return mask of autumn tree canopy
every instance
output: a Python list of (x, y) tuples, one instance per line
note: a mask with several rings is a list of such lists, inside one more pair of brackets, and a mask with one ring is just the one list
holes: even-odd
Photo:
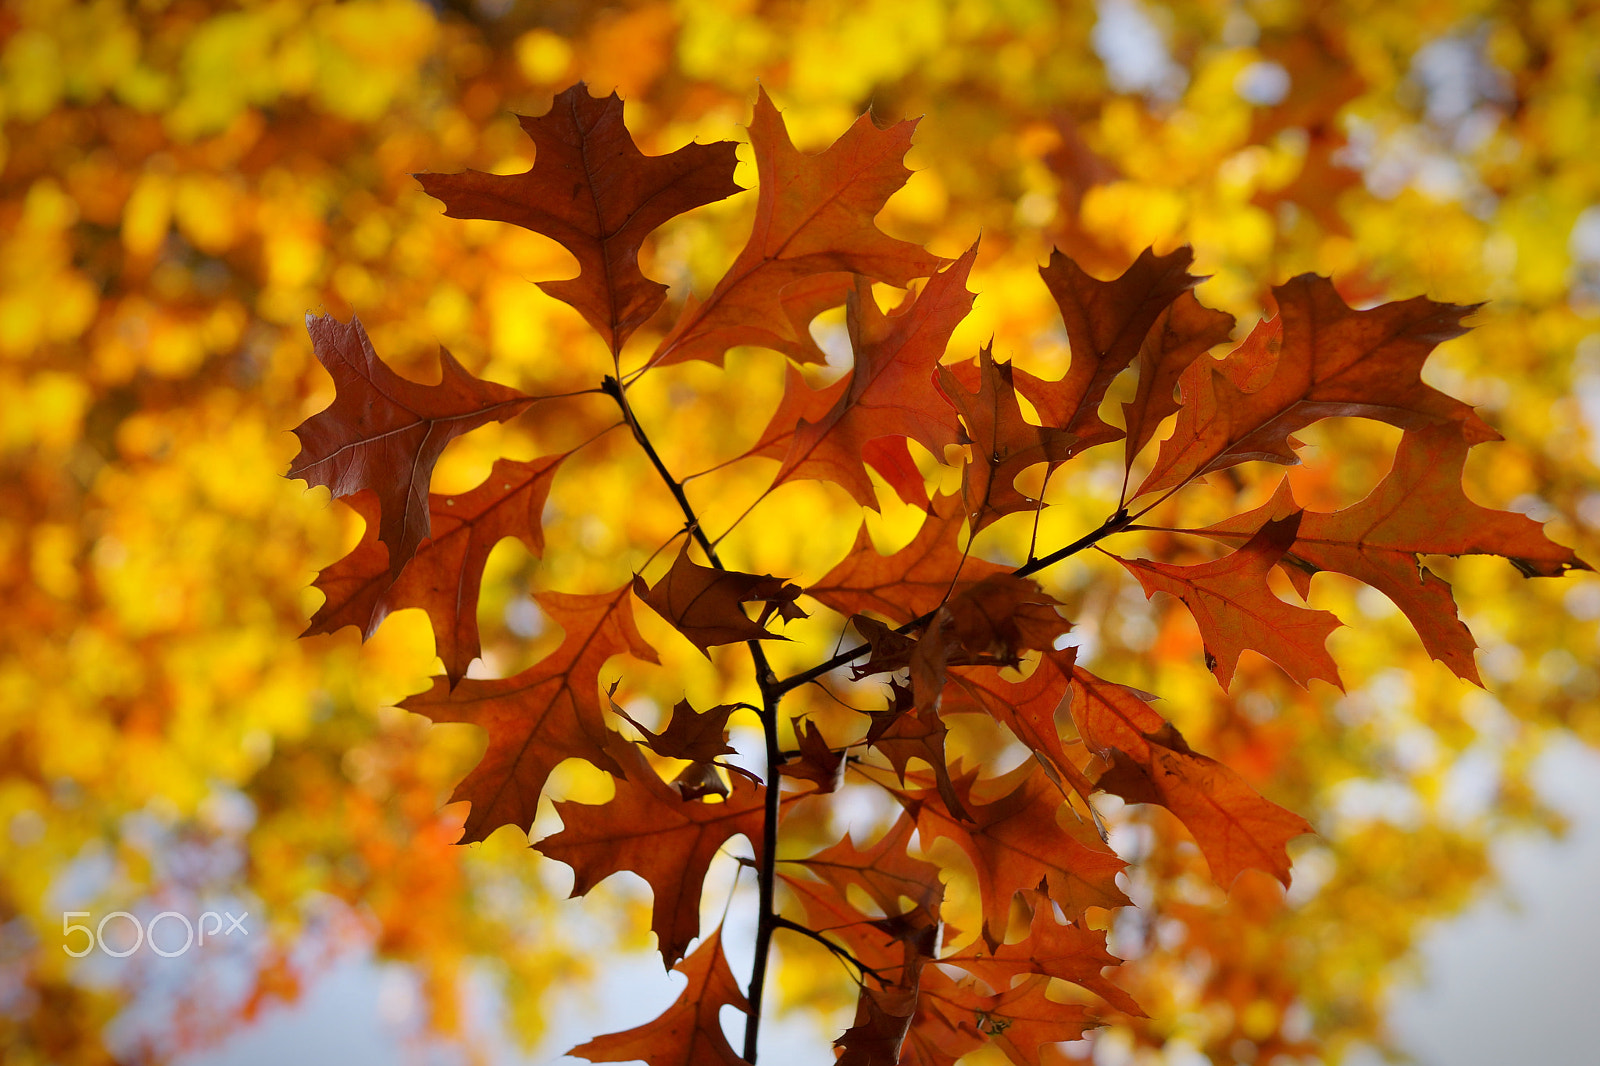
[[(1594, 429), (1579, 404), (1595, 377), (1595, 20), (1584, 9), (1415, 5), (1205, 5), (699, 4), (434, 9), (397, 0), (331, 5), (17, 5), (0, 20), (7, 264), (0, 300), (7, 506), (1, 903), (11, 984), (0, 1035), (29, 1062), (168, 1056), (294, 996), (339, 951), (363, 944), (425, 976), (430, 1030), (456, 1031), (464, 967), (489, 959), (525, 1038), (537, 1039), (548, 989), (594, 969), (610, 937), (676, 960), (700, 996), (659, 1023), (730, 1056), (703, 1004), (746, 1006), (748, 973), (686, 899), (763, 833), (760, 785), (720, 763), (762, 771), (753, 636), (781, 683), (865, 641), (867, 674), (785, 689), (778, 756), (801, 792), (899, 790), (904, 798), (835, 820), (820, 798), (784, 813), (777, 911), (883, 975), (867, 982), (813, 937), (780, 929), (766, 1011), (811, 1010), (870, 1057), (918, 994), (914, 1054), (955, 1053), (977, 1040), (1020, 1062), (1096, 1017), (1111, 1049), (1184, 1042), (1211, 1056), (1337, 1055), (1353, 1041), (1381, 1041), (1381, 994), (1423, 920), (1458, 906), (1484, 874), (1487, 833), (1540, 816), (1525, 770), (1549, 729), (1595, 736), (1594, 580), (1524, 581), (1595, 557)], [(161, 1018), (110, 1028), (149, 957), (98, 977), (59, 950), (60, 909), (187, 910), (246, 897), (266, 923), (245, 954), (242, 995), (185, 962)], [(561, 213), (530, 193), (577, 143), (616, 161), (593, 214)], [(606, 844), (605, 809), (676, 810), (672, 868)], [(529, 833), (613, 922), (573, 933)], [(1464, 751), (1495, 766), (1495, 802), (1463, 809), (1449, 786)], [(1041, 808), (1066, 802), (1044, 863), (1002, 843)], [(583, 1046), (593, 1061), (626, 1061), (651, 1037), (621, 1032)], [(683, 537), (684, 509), (657, 469), (672, 473), (718, 559)], [(324, 504), (279, 476), (290, 467), (350, 503)], [(1396, 797), (1378, 813), (1348, 801), (1356, 784)], [(618, 867), (640, 870), (650, 895), (612, 891)], [(958, 934), (930, 944), (917, 921), (936, 913)], [(1206, 823), (1220, 796), (1245, 838)], [(506, 760), (529, 728), (549, 742)]]

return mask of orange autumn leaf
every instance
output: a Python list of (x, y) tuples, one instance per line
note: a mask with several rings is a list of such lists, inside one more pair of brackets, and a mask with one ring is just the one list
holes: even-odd
[(558, 95), (546, 115), (519, 119), (538, 150), (532, 168), (523, 174), (501, 175), (478, 172), (417, 175), (425, 191), (445, 203), (447, 217), (509, 222), (558, 241), (577, 258), (580, 273), (570, 280), (541, 282), (540, 289), (577, 309), (614, 353), (665, 302), (666, 286), (643, 276), (637, 258), (645, 237), (674, 216), (742, 191), (732, 180), (736, 159), (734, 143), (690, 144), (661, 157), (642, 154), (623, 123), (623, 103), (615, 93), (597, 100), (580, 81)]
[(549, 592), (537, 596), (540, 607), (563, 631), (562, 643), (542, 660), (513, 677), (490, 680), (467, 679), (452, 688), (446, 678), (436, 678), (430, 691), (409, 697), (399, 705), (436, 721), (478, 725), (489, 733), (488, 750), (451, 796), (451, 802), (465, 800), (471, 803), (461, 843), (482, 840), (503, 824), (527, 830), (532, 826), (540, 796), (551, 771), (566, 758), (582, 758), (618, 775), (624, 771), (608, 752), (612, 735), (605, 724), (600, 698), (600, 671), (612, 656), (624, 653), (648, 662), (658, 661), (655, 651), (640, 636), (633, 620), (629, 585), (605, 595), (577, 595)]
[(778, 112), (763, 87), (758, 92), (750, 134), (759, 181), (756, 217), (749, 241), (705, 300), (690, 301), (651, 359), (664, 364), (700, 358), (720, 364), (728, 347), (749, 343), (799, 355), (806, 351), (782, 300), (788, 286), (823, 274), (850, 272), (898, 286), (932, 274), (940, 261), (913, 244), (888, 237), (872, 222), (887, 200), (910, 176), (902, 161), (916, 123), (909, 120), (880, 131), (865, 114), (825, 152), (810, 156), (795, 149)]

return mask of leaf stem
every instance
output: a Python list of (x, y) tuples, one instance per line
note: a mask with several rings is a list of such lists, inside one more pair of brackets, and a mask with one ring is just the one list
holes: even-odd
[[(750, 1006), (746, 1024), (743, 1057), (752, 1066), (756, 1060), (764, 989), (772, 936), (780, 921), (775, 910), (776, 851), (781, 790), (778, 768), (782, 760), (778, 737), (779, 706), (783, 692), (758, 640), (747, 641), (762, 699), (761, 717), (766, 755), (766, 785), (764, 791), (763, 833), (757, 857), (758, 889), (758, 919), (752, 971), (747, 994)], [(690, 531), (715, 569), (726, 570), (686, 495), (682, 483), (673, 477), (638, 421), (628, 401), (624, 383), (616, 376), (606, 375), (600, 390), (613, 399), (618, 405), (631, 432), (682, 510)]]

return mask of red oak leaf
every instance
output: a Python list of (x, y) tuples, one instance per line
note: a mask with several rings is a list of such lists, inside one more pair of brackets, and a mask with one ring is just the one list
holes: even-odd
[(1041, 974), (1076, 984), (1099, 995), (1119, 1010), (1137, 1017), (1147, 1016), (1128, 993), (1102, 975), (1104, 967), (1120, 965), (1121, 960), (1107, 950), (1106, 932), (1090, 929), (1077, 922), (1060, 923), (1055, 920), (1050, 900), (1039, 893), (1024, 893), (1031, 901), (1033, 916), (1029, 936), (1021, 941), (1002, 944), (991, 952), (983, 952), (976, 943), (970, 951), (940, 958), (940, 963), (958, 966), (983, 980), (994, 990), (1005, 991), (1016, 977), (1025, 974)]
[(1192, 751), (1175, 728), (1149, 707), (1144, 696), (1127, 687), (1108, 682), (1080, 668), (1074, 668), (1071, 711), (1087, 744), (1113, 764), (1097, 781), (1097, 786), (1130, 802), (1159, 804), (1171, 810), (1193, 834), (1217, 884), (1226, 890), (1246, 867), (1263, 870), (1288, 886), (1291, 865), (1286, 846), (1290, 839), (1313, 831), (1305, 819), (1263, 798), (1226, 765)]
[(858, 273), (897, 286), (932, 274), (940, 261), (917, 246), (882, 234), (872, 220), (911, 174), (902, 163), (916, 122), (906, 121), (880, 131), (865, 114), (825, 152), (811, 156), (795, 150), (776, 107), (761, 88), (749, 130), (759, 183), (756, 217), (748, 243), (704, 302), (690, 301), (651, 361), (667, 363), (703, 358), (720, 364), (725, 350), (737, 344), (759, 345), (803, 357), (806, 351), (781, 296), (790, 285), (823, 273)]
[(931, 512), (911, 542), (892, 555), (881, 555), (874, 548), (865, 525), (860, 528), (854, 545), (842, 561), (814, 584), (807, 587), (806, 594), (843, 615), (851, 615), (870, 610), (901, 624), (937, 608), (953, 587), (962, 588), (959, 578), (969, 582), (1009, 571), (1003, 566), (965, 554), (957, 545), (965, 517), (958, 496), (940, 494), (933, 499)]
[(651, 1066), (739, 1066), (745, 1062), (728, 1043), (720, 1022), (720, 1010), (727, 1005), (749, 1014), (749, 1003), (738, 986), (721, 947), (721, 926), (673, 968), (688, 979), (684, 990), (664, 1014), (649, 1023), (621, 1032), (603, 1035), (572, 1049), (568, 1054), (596, 1062), (644, 1062)]
[(533, 168), (522, 174), (498, 175), (469, 170), (460, 174), (417, 174), (425, 192), (445, 203), (447, 217), (508, 222), (555, 239), (578, 259), (579, 274), (573, 279), (540, 283), (541, 290), (577, 309), (615, 353), (630, 334), (663, 304), (667, 287), (644, 277), (637, 262), (643, 238), (674, 216), (742, 191), (732, 178), (737, 161), (735, 143), (690, 144), (663, 156), (644, 156), (623, 124), (624, 107), (617, 94), (597, 100), (580, 81), (556, 96), (550, 110), (541, 117), (520, 117), (520, 123), (537, 148)]
[(327, 597), (303, 635), (331, 633), (346, 625), (356, 626), (367, 640), (392, 611), (415, 607), (426, 610), (449, 683), (454, 686), (480, 651), (477, 608), (484, 567), (491, 551), (502, 538), (517, 537), (537, 556), (544, 552), (542, 513), (555, 474), (565, 454), (523, 462), (499, 459), (484, 482), (467, 493), (451, 496), (430, 493), (431, 533), (397, 577), (388, 568), (388, 550), (377, 540), (378, 512), (376, 497), (365, 491), (347, 499), (368, 524), (362, 542), (349, 554), (322, 571), (314, 584)]
[(1332, 613), (1291, 605), (1279, 599), (1269, 588), (1266, 576), (1291, 547), (1301, 520), (1299, 513), (1262, 525), (1259, 531), (1237, 550), (1213, 562), (1187, 566), (1113, 556), (1140, 581), (1148, 598), (1165, 591), (1183, 601), (1199, 626), (1206, 653), (1207, 664), (1225, 690), (1231, 682), (1240, 653), (1247, 649), (1257, 651), (1280, 665), (1298, 683), (1305, 686), (1315, 677), (1342, 688), (1334, 661), (1325, 646), (1326, 636), (1341, 624)]
[(904, 913), (903, 898), (932, 918), (937, 917), (943, 892), (938, 866), (908, 855), (910, 838), (916, 826), (910, 816), (902, 815), (880, 839), (865, 851), (857, 848), (849, 834), (830, 847), (800, 861), (809, 871), (831, 885), (842, 897), (851, 885), (859, 886), (887, 915)]
[[(1388, 476), (1361, 502), (1336, 512), (1305, 512), (1291, 548), (1281, 565), (1304, 597), (1308, 592), (1312, 574), (1318, 571), (1340, 572), (1369, 584), (1389, 597), (1414, 625), (1427, 651), (1461, 678), (1481, 684), (1473, 655), (1477, 643), (1459, 618), (1449, 585), (1419, 563), (1421, 554), (1504, 556), (1527, 576), (1555, 576), (1572, 569), (1591, 569), (1570, 550), (1547, 539), (1539, 523), (1519, 514), (1482, 508), (1464, 496), (1461, 477), (1469, 445), (1454, 423), (1405, 432)], [(1225, 543), (1243, 542), (1266, 522), (1297, 510), (1289, 485), (1284, 481), (1271, 501), (1259, 508), (1197, 531)]]
[[(1071, 431), (1041, 427), (1024, 419), (1017, 397), (1011, 364), (994, 362), (991, 347), (981, 348), (975, 375), (969, 363), (953, 369), (942, 365), (937, 369), (940, 389), (965, 422), (965, 440), (972, 445), (972, 455), (964, 470), (962, 493), (966, 513), (977, 532), (1004, 515), (1037, 507), (1037, 501), (1025, 496), (1013, 485), (1018, 474), (1039, 463), (1055, 463), (1070, 457), (1079, 439)], [(976, 377), (976, 391), (964, 388), (964, 379)]]
[(1419, 372), (1434, 346), (1466, 332), (1460, 321), (1477, 308), (1436, 302), (1422, 296), (1361, 311), (1349, 309), (1327, 278), (1306, 274), (1274, 288), (1280, 315), (1260, 323), (1244, 343), (1224, 360), (1196, 359), (1180, 377), (1182, 403), (1172, 435), (1163, 442), (1155, 464), (1135, 495), (1172, 489), (1199, 475), (1250, 460), (1298, 463), (1291, 434), (1323, 417), (1364, 415), (1409, 430), (1440, 423), (1455, 423), (1470, 444), (1500, 438), (1469, 406), (1422, 383)]
[[(636, 574), (633, 587), (636, 594), (704, 653), (710, 646), (764, 639), (788, 639), (764, 629), (765, 620), (775, 609), (785, 621), (806, 616), (794, 603), (802, 589), (770, 575), (755, 575), (703, 566), (690, 560), (686, 545), (665, 575), (652, 587)], [(751, 620), (741, 605), (751, 601), (763, 601), (766, 605), (759, 620)]]
[(984, 917), (983, 937), (993, 951), (1003, 940), (1013, 895), (1047, 882), (1049, 896), (1073, 920), (1091, 906), (1115, 908), (1129, 903), (1114, 878), (1126, 864), (1092, 833), (1075, 836), (1062, 827), (1056, 816), (1063, 803), (1060, 793), (1034, 763), (1028, 762), (1004, 776), (985, 783), (984, 791), (1000, 798), (981, 804), (972, 795), (976, 772), (961, 776), (955, 784), (972, 821), (955, 818), (931, 788), (914, 794), (905, 803), (914, 814), (925, 846), (933, 839), (947, 836), (967, 853), (976, 871)]
[(1228, 341), (1235, 323), (1234, 316), (1202, 306), (1192, 292), (1184, 292), (1161, 313), (1145, 337), (1137, 357), (1137, 389), (1133, 400), (1123, 404), (1127, 441), (1125, 447), (1127, 465), (1131, 467), (1134, 459), (1152, 439), (1163, 419), (1179, 410), (1174, 391), (1184, 371), (1211, 348)]
[(1015, 682), (1004, 680), (997, 669), (989, 667), (954, 668), (949, 671), (942, 704), (942, 713), (982, 712), (990, 715), (1002, 724), (1039, 758), (1047, 773), (1064, 778), (1085, 799), (1094, 788), (1082, 771), (1066, 754), (1055, 718), (1067, 699), (1076, 650), (1046, 650), (1032, 672), (1025, 679)]
[(420, 385), (397, 375), (379, 359), (358, 319), (344, 325), (331, 316), (307, 316), (307, 325), (316, 355), (333, 377), (336, 390), (334, 403), (293, 430), (302, 445), (287, 475), (328, 487), (335, 497), (345, 497), (365, 489), (374, 491), (380, 507), (378, 538), (388, 548), (390, 573), (398, 575), (430, 532), (428, 490), (434, 465), (451, 439), (491, 421), (504, 421), (523, 411), (533, 399), (509, 388), (473, 377), (442, 347), (440, 353), (443, 377), (439, 385)]
[(738, 707), (731, 704), (713, 707), (703, 712), (696, 711), (687, 700), (681, 700), (674, 707), (668, 723), (659, 733), (649, 730), (636, 721), (612, 699), (611, 704), (613, 710), (642, 733), (649, 748), (662, 758), (691, 760), (707, 764), (723, 755), (735, 753), (735, 749), (727, 743), (727, 720)]
[(399, 706), (439, 722), (471, 723), (487, 730), (490, 742), (483, 757), (452, 794), (451, 801), (470, 800), (471, 806), (461, 844), (482, 840), (502, 825), (514, 825), (525, 831), (531, 828), (540, 795), (551, 771), (566, 758), (583, 758), (614, 774), (624, 772), (607, 751), (613, 746), (600, 703), (599, 675), (608, 658), (625, 653), (649, 662), (658, 662), (656, 654), (635, 629), (628, 586), (603, 595), (576, 595), (548, 592), (535, 597), (543, 610), (564, 632), (562, 643), (544, 659), (513, 677), (493, 680), (466, 679), (452, 689), (445, 678), (436, 678), (430, 691), (409, 697)]
[[(932, 277), (920, 293), (886, 316), (881, 312), (864, 282), (848, 303), (855, 360), (852, 371), (822, 390), (812, 390), (792, 368), (781, 403), (760, 442), (749, 454), (782, 459), (773, 485), (797, 478), (828, 480), (844, 487), (861, 505), (876, 509), (876, 496), (865, 470), (868, 460), (895, 485), (899, 453), (868, 448), (882, 437), (914, 439), (939, 457), (946, 445), (959, 443), (958, 429), (932, 378), (954, 328), (970, 310), (973, 297), (964, 286), (977, 250), (975, 244), (964, 256)], [(911, 467), (915, 482), (915, 491), (925, 503), (921, 478)], [(896, 489), (904, 498), (912, 487), (901, 483)]]
[(1186, 246), (1160, 257), (1147, 248), (1120, 277), (1107, 282), (1095, 279), (1057, 249), (1040, 272), (1062, 313), (1072, 354), (1068, 372), (1060, 381), (1046, 382), (1029, 375), (1018, 374), (1018, 385), (1035, 407), (1044, 425), (1061, 428), (1074, 435), (1073, 452), (1121, 438), (1122, 433), (1099, 418), (1098, 410), (1111, 383), (1137, 356), (1158, 317), (1179, 297), (1203, 279), (1186, 272), (1194, 253)]
[(562, 800), (555, 805), (565, 828), (535, 844), (536, 851), (571, 866), (575, 874), (571, 896), (582, 896), (607, 876), (625, 870), (638, 874), (652, 887), (652, 924), (663, 959), (670, 966), (682, 957), (689, 943), (698, 935), (701, 889), (712, 859), (727, 840), (736, 835), (745, 835), (757, 855), (762, 854), (764, 789), (738, 774), (731, 775), (732, 791), (720, 803), (685, 798), (659, 776), (633, 745), (613, 745), (612, 754), (625, 776), (615, 781), (616, 793), (609, 802), (594, 805)]
[(799, 780), (810, 780), (817, 786), (816, 794), (834, 793), (841, 786), (847, 761), (845, 752), (833, 750), (813, 720), (792, 719), (792, 723), (799, 749), (798, 755), (781, 764), (779, 770), (783, 776)]

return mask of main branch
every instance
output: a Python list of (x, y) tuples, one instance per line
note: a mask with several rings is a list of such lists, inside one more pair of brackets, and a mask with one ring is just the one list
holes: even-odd
[[(743, 1058), (753, 1066), (756, 1060), (763, 994), (773, 932), (779, 923), (775, 908), (776, 853), (780, 793), (779, 768), (782, 758), (779, 747), (778, 712), (783, 692), (758, 640), (747, 641), (753, 661), (762, 698), (761, 718), (766, 752), (766, 775), (762, 842), (757, 859), (759, 913), (752, 969), (747, 995), (750, 1007), (746, 1025)], [(600, 390), (614, 399), (633, 435), (682, 510), (691, 533), (715, 569), (726, 570), (687, 497), (681, 482), (674, 478), (639, 423), (627, 399), (625, 387), (617, 377), (606, 375)]]

